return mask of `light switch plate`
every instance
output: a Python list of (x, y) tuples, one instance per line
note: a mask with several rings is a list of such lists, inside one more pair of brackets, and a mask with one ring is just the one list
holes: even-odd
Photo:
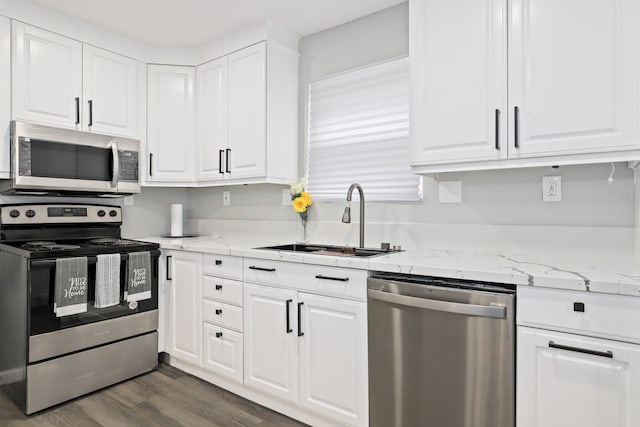
[(462, 203), (462, 181), (439, 181), (439, 203)]
[(562, 199), (562, 187), (561, 176), (543, 176), (542, 179), (542, 193), (544, 202), (560, 202)]
[(223, 192), (223, 206), (229, 206), (231, 205), (230, 196), (230, 191), (226, 190), (224, 191)]
[(282, 205), (284, 206), (288, 206), (292, 203), (290, 191), (289, 189), (283, 189), (282, 192)]
[(132, 195), (130, 196), (125, 196), (124, 199), (124, 205), (134, 205), (134, 196)]

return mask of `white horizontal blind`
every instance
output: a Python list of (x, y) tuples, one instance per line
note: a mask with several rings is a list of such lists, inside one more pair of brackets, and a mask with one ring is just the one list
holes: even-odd
[(308, 190), (315, 200), (344, 200), (348, 187), (356, 181), (363, 187), (366, 200), (383, 201), (413, 201), (421, 199), (420, 178), (410, 172), (409, 105), (409, 63), (407, 58), (392, 61), (367, 67), (310, 83), (309, 87), (308, 124)]

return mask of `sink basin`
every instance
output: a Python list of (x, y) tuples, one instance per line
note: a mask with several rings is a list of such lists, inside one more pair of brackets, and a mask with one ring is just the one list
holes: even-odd
[(272, 246), (256, 248), (256, 249), (260, 249), (309, 253), (317, 255), (343, 256), (350, 257), (360, 257), (365, 258), (399, 252), (399, 250), (389, 249), (365, 248), (360, 248), (341, 246), (307, 244), (289, 244)]

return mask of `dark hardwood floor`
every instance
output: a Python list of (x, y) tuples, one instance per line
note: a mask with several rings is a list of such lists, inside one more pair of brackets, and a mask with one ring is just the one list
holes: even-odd
[(107, 427), (148, 426), (192, 426), (196, 427), (211, 426), (301, 426), (305, 425), (292, 419), (249, 401), (167, 365), (163, 365), (156, 371), (124, 382), (28, 417), (19, 410), (6, 394), (0, 391), (0, 426), (33, 426), (44, 427), (103, 426)]

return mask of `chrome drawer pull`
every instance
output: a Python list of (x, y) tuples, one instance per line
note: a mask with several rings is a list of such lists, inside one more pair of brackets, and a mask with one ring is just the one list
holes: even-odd
[(613, 359), (613, 353), (610, 351), (606, 351), (606, 352), (576, 347), (557, 344), (552, 341), (549, 341), (548, 346), (551, 348), (569, 351), (592, 355), (602, 357), (609, 358)]

